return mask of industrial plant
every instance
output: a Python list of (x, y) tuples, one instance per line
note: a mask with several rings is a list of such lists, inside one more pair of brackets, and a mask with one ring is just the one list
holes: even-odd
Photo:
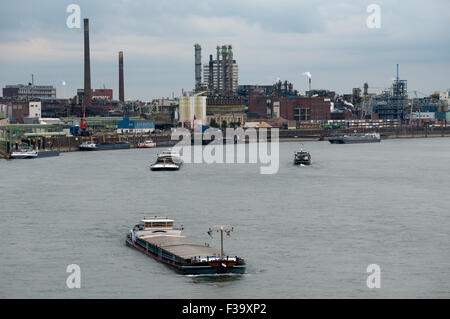
[[(89, 19), (83, 19), (84, 44), (84, 69), (83, 88), (78, 89), (74, 97), (57, 98), (55, 85), (36, 84), (33, 75), (30, 83), (5, 85), (0, 100), (0, 153), (4, 156), (24, 142), (42, 143), (41, 137), (48, 139), (54, 136), (74, 137), (79, 136), (116, 139), (118, 131), (130, 134), (161, 132), (160, 142), (167, 141), (167, 134), (173, 127), (182, 127), (191, 129), (213, 127), (222, 128), (259, 126), (281, 128), (280, 136), (293, 137), (316, 137), (322, 139), (334, 133), (329, 129), (386, 129), (385, 137), (403, 134), (429, 135), (440, 127), (440, 134), (447, 134), (447, 123), (450, 118), (448, 107), (450, 100), (449, 91), (438, 91), (428, 95), (417, 91), (409, 92), (406, 79), (400, 79), (398, 63), (396, 76), (390, 86), (383, 88), (365, 83), (360, 88), (352, 88), (350, 94), (338, 94), (333, 90), (314, 87), (313, 74), (309, 71), (298, 72), (306, 79), (308, 89), (301, 93), (290, 81), (278, 79), (275, 83), (239, 84), (238, 52), (231, 44), (217, 45), (214, 54), (209, 54), (206, 61), (202, 61), (202, 46), (194, 43), (194, 81), (191, 91), (182, 90), (181, 95), (144, 101), (125, 99), (124, 51), (118, 51), (118, 101), (113, 98), (113, 89), (104, 87), (95, 89), (91, 87), (90, 31)], [(139, 130), (124, 130), (120, 123), (133, 123)], [(409, 133), (403, 130), (410, 127)], [(67, 149), (71, 150), (69, 142)]]

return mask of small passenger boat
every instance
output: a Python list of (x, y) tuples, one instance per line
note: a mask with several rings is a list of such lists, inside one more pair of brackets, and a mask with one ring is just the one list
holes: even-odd
[(305, 151), (302, 148), (300, 151), (296, 151), (294, 154), (294, 164), (297, 165), (310, 165), (311, 163), (311, 157), (310, 153)]

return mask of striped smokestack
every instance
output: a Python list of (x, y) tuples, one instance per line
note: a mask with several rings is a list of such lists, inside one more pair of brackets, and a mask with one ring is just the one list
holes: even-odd
[(90, 59), (89, 36), (89, 21), (88, 19), (84, 19), (84, 97), (83, 101), (84, 103), (84, 107), (88, 107), (90, 105), (91, 97), (91, 84), (90, 63)]
[(119, 101), (123, 103), (124, 101), (124, 82), (123, 63), (123, 53), (121, 50), (119, 53)]

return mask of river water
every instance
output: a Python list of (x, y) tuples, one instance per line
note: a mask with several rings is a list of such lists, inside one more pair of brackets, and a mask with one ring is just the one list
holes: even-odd
[[(280, 143), (280, 166), (277, 174), (261, 175), (258, 164), (185, 164), (178, 172), (151, 172), (148, 168), (162, 149), (136, 149), (111, 151), (62, 153), (59, 157), (28, 160), (0, 161), (0, 233), (2, 237), (0, 252), (0, 298), (346, 298), (350, 297), (379, 298), (450, 298), (450, 212), (449, 205), (450, 177), (450, 138), (421, 139), (385, 140), (376, 144), (332, 145), (326, 142), (305, 142), (303, 147), (311, 152), (313, 163), (310, 167), (293, 166), (293, 153), (300, 145), (293, 142)], [(185, 227), (184, 234), (202, 243), (206, 242), (220, 248), (219, 236), (209, 239), (207, 228), (220, 224), (231, 224), (236, 229), (229, 238), (225, 236), (225, 251), (244, 257), (248, 265), (247, 274), (240, 276), (184, 276), (124, 244), (126, 232), (141, 218), (155, 215), (170, 216)], [(77, 263), (81, 270), (81, 288), (68, 289), (66, 266)], [(381, 288), (369, 289), (366, 284), (367, 268), (371, 264), (380, 265)]]

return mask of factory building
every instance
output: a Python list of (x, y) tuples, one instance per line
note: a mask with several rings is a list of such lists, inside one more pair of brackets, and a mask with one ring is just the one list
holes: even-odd
[(112, 101), (113, 99), (113, 90), (111, 89), (95, 89), (97, 90), (92, 90), (92, 94), (91, 97), (92, 99), (107, 100)]
[(16, 98), (56, 98), (56, 90), (53, 86), (47, 85), (35, 85), (30, 83), (27, 85), (20, 84), (14, 85), (7, 85), (3, 90), (3, 97)]
[(236, 95), (238, 90), (238, 66), (233, 57), (232, 45), (224, 45), (221, 47), (217, 45), (216, 59), (214, 60), (212, 55), (209, 56), (209, 62), (203, 66), (203, 75), (205, 86), (212, 94), (216, 95), (225, 96)]
[(16, 101), (12, 101), (2, 107), (3, 112), (5, 117), (10, 119), (12, 122), (16, 122), (23, 123), (24, 119), (27, 118), (40, 119), (42, 115), (42, 107), (40, 101), (22, 101), (18, 100)]
[(375, 115), (376, 118), (384, 120), (402, 120), (406, 118), (406, 114), (409, 112), (408, 107), (407, 80), (399, 80), (398, 69), (398, 63), (397, 66), (397, 75), (389, 91), (386, 91), (379, 95), (370, 97), (369, 101), (364, 101), (362, 107), (362, 112), (366, 114)]
[(221, 127), (235, 127), (240, 126), (244, 124), (247, 118), (246, 111), (247, 111), (247, 107), (241, 97), (235, 96), (230, 96), (226, 97), (220, 96), (208, 96), (206, 105), (207, 123), (212, 126)]
[(264, 118), (268, 119), (275, 118), (283, 118), (287, 120), (293, 120), (297, 122), (326, 121), (331, 118), (330, 110), (331, 104), (331, 100), (328, 98), (312, 97), (305, 97), (301, 96), (293, 97), (279, 97), (269, 98), (262, 96), (250, 96), (249, 107), (249, 117), (258, 118)]
[(155, 121), (151, 120), (131, 120), (130, 118), (126, 117), (122, 120), (117, 122), (117, 133), (122, 134), (135, 133), (146, 134), (154, 131), (155, 129)]

